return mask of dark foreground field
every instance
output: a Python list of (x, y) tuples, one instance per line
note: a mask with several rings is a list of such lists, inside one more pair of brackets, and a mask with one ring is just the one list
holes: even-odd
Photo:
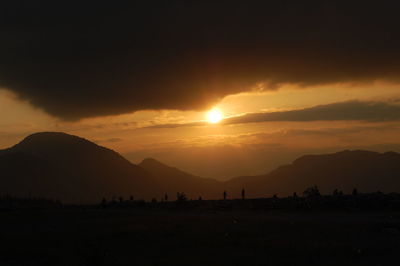
[(1, 233), (0, 265), (174, 265), (398, 265), (400, 248), (400, 212), (387, 211), (383, 212), (315, 211), (263, 211), (259, 210), (239, 211), (161, 210), (143, 209), (139, 210), (125, 209), (85, 209), (71, 208), (55, 210), (9, 210), (0, 213), (0, 235)]

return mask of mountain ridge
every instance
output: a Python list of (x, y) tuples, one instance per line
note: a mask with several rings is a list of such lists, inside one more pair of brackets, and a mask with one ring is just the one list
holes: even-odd
[(301, 193), (307, 187), (314, 185), (318, 185), (323, 193), (331, 193), (335, 188), (348, 192), (357, 187), (359, 190), (371, 192), (380, 190), (388, 192), (400, 191), (400, 154), (392, 151), (381, 153), (372, 151), (356, 150), (345, 150), (328, 154), (313, 154), (301, 156), (289, 164), (283, 165), (279, 167), (267, 174), (262, 175), (238, 177), (228, 180), (226, 187), (229, 189), (240, 186), (246, 187), (252, 191), (253, 195), (258, 196), (265, 196), (262, 189), (269, 188), (274, 194), (289, 195), (294, 192)]
[[(114, 194), (127, 196), (132, 193), (144, 196), (141, 190), (153, 183), (155, 192), (159, 190), (157, 184), (146, 171), (128, 161), (116, 152), (79, 137), (59, 132), (44, 132), (32, 134), (25, 138), (19, 143), (6, 150), (1, 156), (12, 154), (22, 156), (30, 156), (39, 162), (39, 167), (43, 168), (50, 167), (55, 171), (44, 171), (36, 173), (35, 178), (39, 179), (41, 176), (45, 176), (48, 181), (63, 199), (70, 201), (92, 201), (101, 199), (101, 197), (112, 197)], [(15, 179), (19, 178), (14, 172), (20, 173), (20, 175), (29, 175), (31, 171), (35, 173), (32, 165), (26, 168), (24, 172), (20, 172), (26, 167), (16, 157), (13, 162), (14, 168), (7, 167), (7, 165), (2, 164), (0, 169), (3, 174), (6, 173)], [(4, 178), (1, 180), (3, 188), (13, 182), (10, 177), (7, 183)], [(35, 190), (36, 186), (31, 184), (30, 193), (35, 194)], [(128, 191), (127, 187), (135, 188)], [(12, 188), (18, 191), (18, 186)], [(55, 193), (47, 193), (51, 196)]]
[(147, 158), (137, 165), (132, 163), (115, 151), (96, 144), (86, 139), (60, 132), (40, 132), (28, 136), (16, 145), (0, 151), (0, 194), (35, 195), (61, 199), (72, 202), (98, 202), (103, 197), (110, 198), (118, 196), (150, 199), (155, 198), (162, 199), (167, 192), (171, 200), (179, 192), (184, 192), (191, 198), (195, 199), (199, 197), (216, 199), (221, 198), (224, 190), (228, 191), (229, 197), (239, 197), (243, 187), (249, 197), (266, 197), (274, 194), (289, 195), (295, 192), (300, 193), (309, 186), (318, 185), (323, 193), (330, 193), (336, 188), (349, 192), (354, 188), (367, 192), (380, 190), (384, 192), (400, 191), (400, 154), (392, 151), (383, 153), (360, 150), (348, 150), (327, 154), (315, 154), (303, 155), (289, 164), (283, 165), (268, 173), (260, 175), (235, 177), (225, 182), (197, 176), (167, 165), (153, 158)]
[(183, 171), (175, 167), (169, 166), (153, 158), (147, 158), (137, 165), (146, 170), (156, 178), (160, 184), (164, 179), (168, 180), (168, 184), (165, 185), (166, 190), (174, 190), (178, 192), (183, 192), (187, 191), (187, 187), (191, 186), (192, 188), (190, 191), (189, 195), (195, 198), (200, 197), (218, 197), (220, 193), (220, 188), (221, 182), (214, 179), (208, 178), (199, 177)]

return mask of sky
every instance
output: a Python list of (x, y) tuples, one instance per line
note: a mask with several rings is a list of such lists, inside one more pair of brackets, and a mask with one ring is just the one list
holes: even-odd
[[(0, 149), (12, 146), (29, 134), (42, 131), (61, 131), (80, 136), (117, 151), (136, 164), (148, 156), (200, 176), (224, 179), (236, 176), (263, 174), (304, 154), (332, 152), (347, 149), (365, 149), (379, 151), (400, 151), (400, 29), (397, 14), (399, 5), (394, 1), (270, 1), (148, 1), (140, 3), (117, 1), (40, 1), (5, 1), (0, 12), (1, 41), (0, 47)], [(215, 107), (222, 113), (223, 119), (218, 123), (209, 123), (207, 113)]]

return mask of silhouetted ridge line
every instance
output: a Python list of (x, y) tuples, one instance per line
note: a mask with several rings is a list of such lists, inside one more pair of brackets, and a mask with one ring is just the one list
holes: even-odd
[(51, 153), (66, 153), (83, 152), (88, 153), (93, 152), (97, 152), (101, 151), (105, 153), (109, 153), (119, 157), (123, 160), (128, 161), (119, 154), (112, 150), (98, 145), (86, 139), (76, 136), (68, 134), (61, 132), (42, 132), (36, 133), (30, 135), (25, 138), (19, 143), (10, 148), (14, 151), (20, 151), (24, 152), (31, 153), (42, 156)]
[(347, 150), (329, 154), (313, 155), (306, 155), (294, 160), (292, 164), (285, 165), (278, 168), (265, 175), (242, 177), (233, 178), (225, 183), (228, 190), (234, 189), (236, 192), (240, 186), (245, 187), (254, 197), (261, 197), (266, 195), (266, 190), (269, 193), (276, 193), (280, 195), (289, 195), (294, 192), (298, 192), (307, 187), (314, 184), (321, 188), (322, 193), (330, 193), (333, 189), (337, 188), (343, 191), (349, 192), (355, 187), (367, 192), (381, 191), (390, 192), (396, 192), (400, 191), (400, 154), (395, 152), (390, 152), (382, 153), (359, 150)]
[(162, 185), (168, 194), (175, 194), (178, 192), (183, 192), (187, 193), (187, 196), (191, 198), (205, 197), (208, 198), (218, 198), (219, 190), (221, 186), (221, 182), (213, 179), (200, 177), (187, 173), (177, 168), (168, 166), (152, 158), (146, 158), (138, 165), (151, 174)]
[(49, 198), (57, 198), (65, 202), (98, 202), (102, 198), (127, 198), (161, 200), (167, 195), (175, 195), (183, 192), (188, 199), (220, 199), (222, 191), (226, 191), (228, 199), (242, 197), (241, 192), (245, 188), (247, 198), (255, 198), (292, 195), (316, 184), (324, 194), (331, 194), (333, 190), (349, 192), (356, 188), (364, 192), (400, 192), (400, 154), (393, 152), (380, 153), (360, 150), (351, 151), (349, 150), (328, 154), (302, 156), (290, 164), (281, 166), (265, 175), (239, 177), (223, 182), (196, 176), (164, 164), (152, 158), (145, 159), (138, 165), (133, 164), (116, 152), (79, 137), (59, 132), (44, 132), (30, 135), (19, 143), (8, 149), (0, 151), (0, 194), (22, 197), (31, 196)]
[[(121, 195), (128, 196), (132, 194), (142, 197), (146, 196), (145, 191), (148, 191), (151, 183), (155, 194), (159, 189), (155, 180), (143, 169), (133, 164), (116, 152), (79, 137), (59, 132), (44, 132), (30, 135), (19, 143), (9, 149), (1, 156), (0, 167), (3, 177), (0, 181), (1, 192), (19, 196), (25, 196), (29, 193), (39, 196), (52, 198), (56, 197), (66, 202), (94, 202), (104, 196)], [(31, 157), (30, 162), (26, 160), (27, 155)], [(12, 153), (14, 157), (10, 159)]]
[(149, 172), (162, 171), (168, 171), (170, 174), (178, 176), (179, 176), (202, 178), (183, 171), (175, 167), (169, 166), (153, 158), (145, 158), (142, 162), (138, 164), (141, 167), (149, 171)]

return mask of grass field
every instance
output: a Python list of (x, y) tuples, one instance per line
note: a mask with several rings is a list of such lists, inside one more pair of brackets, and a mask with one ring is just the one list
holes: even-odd
[(0, 213), (0, 234), (2, 245), (0, 252), (0, 265), (183, 265), (368, 265), (398, 265), (400, 248), (400, 212), (350, 212), (328, 211), (324, 212), (306, 211), (237, 211), (161, 210), (143, 209), (139, 210), (119, 209), (87, 209), (71, 208), (55, 210), (24, 210), (4, 211)]

